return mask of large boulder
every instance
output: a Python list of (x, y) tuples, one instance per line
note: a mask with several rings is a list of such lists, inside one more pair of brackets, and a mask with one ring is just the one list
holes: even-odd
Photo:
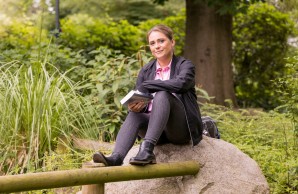
[[(169, 144), (158, 146), (156, 146), (154, 152), (157, 158), (157, 163), (163, 163), (193, 160), (198, 161), (201, 167), (199, 173), (194, 176), (186, 176), (141, 180), (110, 183), (105, 183), (105, 191), (109, 194), (117, 193), (138, 194), (161, 194), (159, 193), (167, 194), (169, 193), (174, 194), (178, 193), (193, 194), (197, 194), (201, 193), (208, 194), (223, 194), (227, 193), (231, 194), (235, 193), (236, 194), (269, 193), (269, 187), (263, 174), (256, 162), (233, 145), (222, 140), (215, 139), (204, 136), (203, 140), (198, 145), (193, 147), (190, 145), (177, 145)], [(137, 154), (138, 150), (138, 146), (131, 149), (124, 161), (124, 165), (129, 165), (129, 159)]]

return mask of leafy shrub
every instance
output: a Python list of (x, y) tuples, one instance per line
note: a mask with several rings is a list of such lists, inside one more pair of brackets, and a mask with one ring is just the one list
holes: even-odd
[(146, 32), (152, 27), (157, 24), (163, 23), (172, 27), (175, 33), (176, 42), (176, 53), (181, 54), (183, 49), (185, 32), (184, 33), (185, 25), (185, 11), (183, 11), (176, 16), (172, 16), (168, 17), (163, 20), (157, 19), (150, 20), (145, 22), (141, 22), (137, 27), (130, 24), (125, 20), (121, 20), (117, 22), (109, 21), (104, 21), (100, 19), (91, 17), (87, 15), (78, 14), (69, 16), (61, 21), (62, 32), (60, 37), (57, 42), (65, 47), (68, 47), (77, 51), (83, 49), (87, 53), (101, 46), (104, 46), (110, 49), (118, 50), (127, 55), (135, 54), (143, 45), (147, 45)]
[(293, 23), (289, 18), (289, 16), (278, 11), (274, 7), (264, 3), (259, 3), (249, 7), (247, 13), (242, 13), (235, 16), (233, 35), (235, 44), (234, 47), (234, 62), (236, 70), (235, 82), (236, 86), (236, 95), (240, 105), (244, 106), (261, 107), (268, 109), (274, 108), (280, 104), (276, 91), (271, 81), (278, 77), (282, 77), (286, 75), (285, 66), (285, 59), (288, 48), (287, 40), (289, 36), (293, 31)]
[(116, 23), (111, 21), (107, 23), (97, 18), (93, 18), (87, 15), (78, 14), (76, 15), (72, 15), (62, 20), (61, 23), (62, 32), (58, 42), (66, 47), (74, 49), (77, 51), (83, 49), (87, 51), (87, 53), (101, 46), (105, 46), (110, 49), (119, 50), (126, 54), (130, 54), (134, 53), (139, 49), (140, 45), (140, 34), (138, 28), (130, 24), (124, 20)]
[[(16, 20), (12, 20), (10, 23), (4, 24), (0, 26), (0, 61), (5, 62), (3, 61), (10, 62), (14, 60), (26, 61), (34, 56), (34, 58), (38, 57), (40, 49), (37, 47), (47, 47), (49, 40), (47, 35), (47, 31), (43, 30), (41, 31), (33, 22), (26, 20), (22, 20), (20, 21)], [(44, 42), (39, 41), (43, 40)]]
[(128, 110), (120, 105), (120, 101), (130, 90), (134, 88), (138, 71), (143, 65), (143, 64), (148, 62), (150, 58), (142, 49), (135, 55), (129, 57), (117, 52), (101, 47), (89, 53), (93, 59), (87, 62), (88, 67), (86, 71), (86, 75), (85, 85), (81, 87), (85, 94), (85, 98), (95, 107), (96, 111), (95, 115), (100, 122), (100, 126), (101, 140), (106, 141), (114, 141), (121, 124)]
[(159, 19), (174, 15), (185, 5), (185, 2), (180, 0), (172, 0), (165, 3), (165, 6), (159, 5), (150, 0), (121, 0), (111, 1), (107, 0), (95, 1), (75, 0), (77, 1), (60, 1), (60, 17), (64, 18), (70, 15), (77, 14), (87, 14), (95, 18), (113, 18), (114, 21), (127, 20), (131, 24), (137, 26), (141, 21), (145, 21), (149, 19)]
[(288, 70), (287, 76), (283, 78), (279, 78), (275, 80), (275, 85), (277, 89), (277, 91), (280, 95), (280, 98), (283, 103), (284, 104), (276, 109), (278, 110), (287, 113), (292, 122), (293, 126), (293, 130), (296, 138), (295, 144), (297, 149), (298, 145), (298, 56), (295, 56), (291, 58), (288, 58), (287, 70)]
[(13, 21), (5, 25), (1, 25), (0, 36), (0, 41), (2, 45), (5, 49), (11, 49), (20, 48), (25, 50), (32, 47), (33, 45), (37, 45), (37, 42), (41, 39), (47, 40), (47, 36), (46, 31), (40, 31), (40, 29), (33, 22), (29, 21), (23, 21), (13, 20)]
[[(183, 7), (184, 2), (179, 0), (175, 2), (171, 1), (171, 3), (167, 2), (167, 6), (163, 6), (153, 3), (153, 1), (149, 0), (128, 0), (124, 1), (119, 1), (115, 4), (111, 6), (112, 7), (108, 10), (108, 14), (113, 18), (117, 20), (119, 20), (123, 19), (127, 20), (132, 24), (137, 26), (139, 23), (147, 20), (154, 19), (160, 19), (174, 15), (176, 15), (176, 12), (182, 7)], [(174, 3), (177, 6), (173, 6)]]

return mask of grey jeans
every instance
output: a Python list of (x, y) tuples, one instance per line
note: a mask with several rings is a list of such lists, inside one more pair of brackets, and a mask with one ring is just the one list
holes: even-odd
[(185, 113), (184, 106), (181, 101), (172, 94), (168, 92), (164, 91), (160, 91), (155, 94), (151, 113), (143, 113), (129, 112), (124, 122), (121, 127), (116, 139), (116, 143), (113, 152), (118, 153), (124, 159), (128, 152), (131, 148), (135, 142), (138, 136), (149, 142), (153, 143), (155, 145), (159, 143), (170, 142), (168, 143), (181, 144), (188, 143), (190, 140), (190, 136)]

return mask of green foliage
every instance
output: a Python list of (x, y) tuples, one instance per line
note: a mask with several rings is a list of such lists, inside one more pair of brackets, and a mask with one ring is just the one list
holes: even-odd
[(293, 31), (293, 24), (287, 15), (278, 11), (272, 6), (263, 3), (253, 5), (249, 8), (247, 14), (239, 14), (235, 16), (233, 35), (235, 44), (234, 47), (234, 62), (236, 70), (235, 85), (236, 83), (236, 95), (239, 101), (239, 104), (244, 107), (247, 106), (262, 107), (268, 109), (276, 107), (280, 104), (280, 100), (276, 98), (277, 94), (274, 86), (271, 81), (276, 78), (286, 76), (285, 59), (288, 49), (287, 39)]
[(138, 29), (130, 24), (125, 20), (117, 22), (110, 21), (108, 24), (100, 19), (94, 18), (87, 15), (77, 14), (79, 15), (73, 15), (62, 20), (61, 25), (62, 31), (61, 36), (58, 40), (58, 43), (70, 48), (77, 50), (83, 49), (89, 52), (101, 46), (105, 46), (108, 48), (116, 50), (120, 50), (127, 54), (131, 54), (137, 51), (140, 47), (140, 33)]
[(89, 60), (92, 58), (88, 53), (100, 46), (104, 46), (111, 49), (120, 51), (126, 55), (130, 55), (136, 53), (142, 46), (147, 44), (146, 33), (150, 28), (157, 24), (163, 23), (172, 27), (175, 32), (176, 46), (176, 54), (180, 55), (183, 51), (185, 32), (184, 33), (185, 25), (185, 11), (183, 11), (174, 16), (167, 17), (163, 20), (157, 19), (149, 20), (145, 22), (141, 22), (137, 27), (130, 24), (125, 20), (123, 20), (116, 22), (111, 21), (108, 23), (100, 19), (94, 18), (87, 15), (73, 15), (62, 20), (61, 23), (62, 31), (61, 35), (56, 42), (66, 48), (76, 51), (82, 50), (84, 57)]
[(112, 18), (117, 22), (123, 20), (127, 20), (130, 24), (137, 25), (141, 22), (150, 19), (161, 19), (173, 15), (184, 6), (185, 2), (180, 0), (172, 0), (169, 2), (167, 2), (165, 6), (155, 4), (150, 0), (115, 0), (111, 1), (107, 0), (103, 0), (99, 1), (95, 0), (91, 0), (87, 1), (83, 0), (74, 0), (72, 1), (60, 1), (60, 18), (64, 18), (76, 14), (87, 14), (95, 18), (106, 18), (104, 19)]
[(98, 18), (108, 18), (107, 13), (109, 10), (111, 6), (112, 3), (113, 5), (115, 1), (103, 0), (100, 1), (96, 0), (87, 0), (89, 1), (81, 0), (74, 0), (70, 1), (60, 1), (60, 18), (62, 19), (72, 15), (81, 14), (87, 14), (93, 17)]
[(14, 62), (1, 64), (0, 75), (0, 107), (1, 105), (0, 116), (1, 120), (0, 131), (2, 135), (0, 146), (0, 155), (2, 156), (0, 162), (0, 171), (11, 173), (20, 173), (40, 167), (40, 160), (45, 152), (51, 152), (56, 146), (58, 139), (65, 135), (68, 139), (72, 135), (87, 137), (95, 136), (99, 133), (95, 131), (97, 128), (96, 120), (91, 117), (92, 107), (86, 107), (83, 99), (76, 92), (76, 86), (67, 78), (65, 74), (61, 74), (57, 69), (46, 61), (42, 62), (36, 62), (29, 65), (23, 64), (19, 62)]
[(48, 39), (46, 37), (46, 33), (45, 31), (41, 32), (40, 31), (38, 27), (36, 27), (36, 25), (30, 21), (21, 21), (13, 20), (8, 23), (0, 26), (0, 34), (1, 46), (3, 50), (8, 49), (28, 49), (30, 48), (38, 42), (38, 38)]
[[(297, 192), (298, 186), (298, 167), (297, 163), (298, 151), (295, 144), (295, 137), (293, 132), (291, 129), (291, 121), (285, 114), (281, 114), (273, 111), (268, 113), (255, 109), (247, 109), (235, 110), (225, 107), (209, 104), (203, 104), (201, 107), (202, 115), (208, 115), (216, 120), (221, 134), (222, 139), (233, 144), (256, 161), (258, 163), (268, 182), (270, 187), (271, 193), (281, 194), (288, 193), (293, 193)], [(46, 153), (43, 159), (43, 166), (45, 171), (72, 169), (79, 168), (81, 163), (85, 161), (89, 161), (92, 156), (92, 152), (88, 151), (78, 152), (67, 149), (62, 152), (58, 150), (50, 154)]]
[(250, 5), (254, 4), (258, 2), (263, 2), (263, 0), (232, 0), (228, 1), (224, 0), (200, 0), (208, 5), (216, 8), (219, 14), (231, 14), (233, 15), (237, 13), (245, 13)]
[(2, 40), (0, 43), (0, 62), (22, 61), (23, 64), (29, 65), (39, 59), (43, 59), (45, 58), (57, 67), (61, 72), (65, 72), (74, 67), (80, 67), (80, 69), (77, 68), (69, 72), (69, 76), (76, 81), (81, 81), (82, 76), (84, 73), (84, 65), (87, 59), (87, 58), (84, 54), (83, 50), (76, 51), (72, 49), (56, 44), (51, 44), (53, 38), (46, 35), (49, 33), (43, 29), (41, 35), (38, 29), (31, 23), (26, 23), (12, 22), (11, 24), (0, 27), (0, 39)]
[[(72, 15), (62, 20), (61, 21), (62, 32), (60, 36), (53, 41), (57, 44), (49, 47), (48, 54), (52, 63), (56, 65), (59, 69), (64, 71), (78, 65), (84, 68), (84, 61), (93, 59), (89, 56), (89, 52), (101, 46), (120, 51), (126, 55), (131, 55), (137, 52), (142, 46), (147, 44), (146, 33), (150, 28), (159, 23), (163, 23), (172, 27), (175, 31), (176, 47), (176, 54), (182, 54), (184, 44), (185, 28), (185, 11), (181, 11), (175, 16), (168, 17), (163, 20), (151, 20), (142, 23), (138, 26), (134, 26), (130, 24), (125, 20), (115, 22), (111, 20), (104, 20), (86, 15), (82, 14)], [(22, 20), (23, 22), (13, 21), (0, 27), (0, 51), (1, 49), (0, 58), (3, 61), (19, 60), (21, 61), (30, 59), (42, 54), (39, 49), (47, 49), (48, 44), (51, 39), (47, 30), (39, 30), (34, 22)]]
[[(33, 0), (8, 0), (4, 1), (1, 1), (0, 4), (0, 11), (1, 13), (10, 17), (24, 17), (24, 14), (30, 14), (28, 11), (33, 4)], [(33, 11), (32, 9), (31, 11)]]
[(198, 100), (199, 105), (205, 105), (203, 104), (208, 103), (215, 97), (210, 97), (208, 93), (203, 89), (199, 87), (194, 88), (196, 89), (196, 93)]
[(297, 141), (297, 137), (292, 129), (291, 121), (286, 114), (281, 114), (273, 111), (268, 113), (255, 109), (250, 109), (234, 110), (224, 107), (209, 104), (205, 104), (201, 107), (202, 115), (208, 115), (216, 120), (221, 134), (222, 139), (233, 144), (256, 161), (261, 168), (270, 186), (271, 193), (295, 193), (298, 189), (298, 162), (297, 164), (298, 153), (296, 141)]
[(275, 80), (275, 85), (277, 89), (277, 91), (280, 95), (280, 98), (283, 103), (284, 104), (276, 109), (281, 110), (287, 113), (292, 122), (293, 126), (293, 130), (296, 138), (295, 143), (297, 150), (298, 144), (298, 56), (294, 56), (296, 57), (288, 58), (287, 70), (288, 70), (287, 76), (283, 78), (279, 78)]
[[(71, 149), (59, 154), (56, 148), (58, 143), (62, 142), (67, 145), (73, 135), (84, 138), (113, 141), (127, 112), (118, 102), (134, 86), (137, 72), (150, 58), (143, 49), (134, 55), (131, 55), (139, 50), (141, 45), (146, 45), (146, 33), (152, 26), (162, 23), (172, 27), (175, 33), (176, 47), (175, 55), (183, 54), (185, 23), (185, 10), (176, 15), (162, 19), (153, 19), (139, 23), (140, 17), (135, 21), (138, 26), (133, 26), (125, 20), (114, 21), (104, 20), (81, 14), (70, 16), (62, 20), (63, 34), (54, 42), (59, 44), (51, 44), (46, 30), (41, 31), (30, 22), (24, 23), (13, 21), (0, 27), (0, 60), (6, 63), (1, 63), (0, 80), (0, 109), (1, 123), (0, 132), (3, 137), (0, 142), (0, 171), (12, 174), (28, 171), (52, 170), (61, 169), (78, 168), (84, 159), (89, 161), (92, 153), (80, 153)], [(297, 95), (297, 58), (289, 58), (288, 66), (284, 66), (287, 48), (286, 41), (291, 31), (292, 25), (287, 16), (266, 5), (253, 5), (245, 15), (241, 14), (236, 16), (234, 25), (235, 57), (234, 62), (237, 72), (237, 95), (243, 105), (269, 107), (284, 104), (277, 110), (285, 114), (272, 112), (268, 113), (249, 109), (236, 111), (226, 108), (213, 105), (202, 105), (202, 113), (214, 117), (218, 122), (223, 139), (236, 145), (259, 163), (270, 185), (272, 193), (291, 193), (297, 190), (298, 171), (297, 160)], [(207, 99), (211, 98), (203, 90), (197, 89), (199, 98)], [(274, 86), (271, 80), (278, 78)], [(105, 11), (110, 7), (106, 4)], [(219, 1), (212, 1), (216, 5)], [(71, 80), (79, 82), (74, 84)]]
[[(231, 14), (233, 15), (240, 12), (245, 12), (250, 5), (259, 2), (263, 2), (263, 0), (228, 0), (230, 1), (224, 0), (191, 0), (199, 3), (204, 3), (211, 7), (213, 7), (221, 14)], [(163, 5), (169, 0), (151, 0), (155, 3)]]
[(298, 1), (294, 0), (279, 1), (271, 0), (267, 0), (268, 3), (273, 4), (276, 8), (285, 13), (288, 13), (295, 23), (296, 28), (297, 28), (298, 16)]
[(119, 17), (119, 19), (124, 18), (128, 20), (131, 24), (136, 25), (140, 23), (141, 21), (145, 21), (152, 18), (160, 18), (164, 16), (162, 11), (161, 10), (156, 8), (156, 5), (155, 5), (150, 2), (145, 0), (146, 1), (137, 1), (121, 2), (121, 0), (118, 4), (114, 5), (113, 10), (110, 15), (117, 20)]
[(108, 12), (110, 16), (116, 20), (122, 20), (124, 19), (130, 21), (128, 22), (134, 25), (138, 25), (141, 22), (152, 19), (163, 19), (163, 18), (171, 16), (176, 15), (176, 12), (180, 10), (184, 5), (184, 1), (178, 0), (169, 2), (164, 6), (157, 5), (152, 2), (153, 1), (147, 0), (127, 0), (125, 1), (121, 0), (117, 0), (117, 3), (114, 3), (111, 7)]
[(115, 140), (118, 130), (120, 129), (121, 121), (123, 121), (126, 114), (127, 110), (120, 105), (120, 100), (134, 87), (138, 71), (150, 59), (142, 49), (135, 55), (137, 56), (128, 57), (116, 51), (112, 51), (101, 47), (89, 53), (93, 59), (87, 62), (88, 67), (86, 72), (86, 84), (80, 88), (86, 92), (85, 98), (96, 108), (96, 116), (101, 123), (100, 132), (101, 133), (100, 138), (104, 141), (111, 141)]

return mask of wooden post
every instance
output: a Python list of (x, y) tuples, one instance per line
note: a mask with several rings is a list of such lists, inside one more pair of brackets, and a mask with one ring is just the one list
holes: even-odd
[[(104, 183), (99, 183), (97, 184), (87, 185), (83, 185), (82, 188), (82, 194), (104, 194)], [(93, 168), (104, 167), (105, 165), (101, 163), (100, 163), (87, 162), (83, 164), (83, 168)]]

